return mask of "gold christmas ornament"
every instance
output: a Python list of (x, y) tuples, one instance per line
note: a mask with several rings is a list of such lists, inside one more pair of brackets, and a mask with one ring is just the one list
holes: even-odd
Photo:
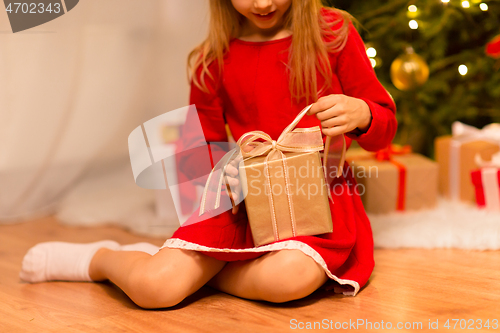
[(400, 90), (406, 91), (415, 89), (423, 85), (428, 80), (429, 74), (429, 67), (423, 58), (415, 53), (413, 49), (409, 47), (404, 54), (395, 59), (390, 68), (391, 79), (394, 85)]

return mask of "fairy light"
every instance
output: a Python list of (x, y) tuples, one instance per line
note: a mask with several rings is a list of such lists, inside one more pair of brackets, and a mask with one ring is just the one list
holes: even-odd
[(377, 63), (376, 59), (372, 58), (369, 59), (372, 66), (374, 68), (376, 67)]
[(441, 2), (445, 3), (445, 4), (449, 3), (450, 0), (441, 0)]
[(466, 65), (463, 64), (458, 67), (458, 69), (459, 73), (463, 76), (464, 76), (468, 73), (468, 69)]
[(416, 20), (412, 20), (410, 21), (409, 22), (409, 27), (414, 30), (418, 29), (418, 22)]
[(488, 5), (485, 3), (481, 3), (479, 6), (479, 8), (483, 11), (488, 11)]
[(411, 5), (408, 7), (408, 11), (414, 13), (416, 13), (418, 9), (415, 5)]
[(461, 3), (463, 8), (470, 8), (470, 2), (468, 1), (462, 1), (462, 3)]
[(369, 47), (366, 51), (366, 52), (368, 56), (368, 57), (372, 58), (376, 57), (377, 53), (376, 49), (373, 47)]

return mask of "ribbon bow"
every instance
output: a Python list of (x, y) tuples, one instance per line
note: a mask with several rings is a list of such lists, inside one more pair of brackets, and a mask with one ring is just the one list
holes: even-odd
[(476, 154), (475, 157), (475, 161), (477, 165), (481, 168), (486, 168), (484, 167), (491, 168), (500, 168), (500, 152), (496, 152), (492, 157), (491, 161), (484, 161), (481, 156), (480, 154)]
[[(311, 152), (324, 150), (328, 152), (331, 140), (331, 137), (327, 137), (324, 147), (321, 132), (319, 126), (308, 128), (300, 128), (294, 129), (297, 124), (313, 105), (310, 105), (303, 109), (290, 125), (288, 125), (277, 140), (272, 140), (271, 136), (264, 132), (260, 131), (253, 131), (243, 134), (237, 142), (237, 147), (231, 150), (219, 161), (210, 174), (206, 183), (201, 202), (199, 214), (200, 216), (206, 211), (208, 191), (216, 193), (215, 201), (213, 210), (219, 208), (222, 185), (224, 179), (226, 166), (234, 159), (241, 156), (244, 161), (255, 157), (267, 155), (265, 162), (281, 158), (286, 159), (284, 152)], [(338, 169), (337, 177), (342, 174), (343, 159)], [(340, 135), (343, 145), (343, 152), (345, 152), (346, 146), (344, 136)], [(326, 174), (327, 153), (323, 160), (324, 171)], [(253, 147), (249, 152), (246, 147)]]
[(389, 145), (389, 146), (376, 152), (375, 154), (375, 158), (379, 161), (390, 161), (394, 155), (403, 155), (408, 154), (412, 152), (412, 149), (410, 145), (406, 145), (401, 147), (399, 146), (393, 145)]
[(493, 123), (486, 126), (481, 129), (455, 121), (452, 125), (452, 133), (453, 139), (464, 140), (470, 141), (471, 140), (482, 140), (493, 141), (500, 144), (500, 123)]
[[(271, 156), (275, 156), (275, 153), (292, 152), (306, 152), (319, 151), (323, 150), (323, 143), (320, 132), (320, 128), (317, 126), (312, 128), (302, 129), (297, 129), (289, 133), (275, 141), (266, 133), (261, 131), (254, 131), (245, 133), (238, 141), (237, 144), (241, 151), (242, 157), (246, 159), (262, 156), (267, 154), (267, 157), (272, 160)], [(254, 149), (247, 151), (245, 147), (251, 147)], [(263, 142), (257, 141), (258, 139), (264, 140)]]

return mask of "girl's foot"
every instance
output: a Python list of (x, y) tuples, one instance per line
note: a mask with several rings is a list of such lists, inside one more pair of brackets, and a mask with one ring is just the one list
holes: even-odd
[(108, 240), (86, 244), (82, 244), (59, 242), (48, 242), (38, 244), (30, 249), (23, 259), (22, 268), (20, 274), (20, 278), (27, 282), (39, 282), (55, 280), (66, 281), (92, 281), (89, 275), (89, 267), (91, 259), (98, 250), (102, 248), (107, 248), (113, 250), (120, 250), (120, 245), (116, 242)]
[(138, 251), (148, 253), (152, 255), (158, 252), (158, 247), (148, 243), (139, 243), (121, 246), (116, 242), (108, 240), (86, 244), (80, 244), (60, 242), (48, 242), (38, 244), (29, 250), (23, 260), (20, 278), (27, 282), (38, 282), (59, 280), (60, 281), (94, 281), (90, 278), (89, 271), (90, 264), (93, 257), (99, 249), (105, 248), (116, 251)]

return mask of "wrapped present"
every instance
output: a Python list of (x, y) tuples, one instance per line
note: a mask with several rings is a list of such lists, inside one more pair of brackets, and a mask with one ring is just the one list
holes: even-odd
[(500, 152), (493, 155), (491, 162), (484, 162), (480, 156), (481, 155), (476, 155), (476, 163), (482, 167), (471, 172), (471, 176), (472, 182), (475, 188), (477, 206), (481, 208), (485, 208), (490, 211), (500, 211)]
[[(266, 133), (259, 131), (248, 132), (239, 138), (236, 148), (228, 153), (216, 166), (212, 172), (217, 175), (209, 176), (200, 207), (200, 215), (212, 208), (217, 208), (223, 179), (223, 172), (219, 172), (239, 154), (239, 174), (249, 222), (255, 247), (297, 236), (324, 234), (332, 232), (333, 228), (329, 203), (329, 190), (324, 174), (327, 158), (321, 162), (319, 152), (330, 147), (331, 137), (327, 139), (324, 147), (320, 127), (294, 129), (296, 125), (309, 109), (309, 105), (297, 117), (282, 133), (276, 142)], [(337, 137), (341, 142), (342, 152), (345, 152), (345, 139), (342, 135)], [(210, 193), (215, 194), (215, 204), (210, 197)], [(337, 176), (341, 175), (342, 170), (339, 164)]]
[(435, 143), (435, 156), (439, 166), (439, 190), (444, 196), (453, 200), (459, 200), (471, 202), (475, 201), (474, 187), (471, 182), (470, 176), (471, 171), (479, 167), (475, 161), (475, 155), (479, 154), (482, 158), (487, 160), (491, 159), (492, 155), (500, 150), (500, 124), (491, 124), (480, 130), (474, 127), (463, 124), (459, 122), (454, 122), (452, 128), (452, 136), (445, 136), (436, 138)]
[(438, 167), (437, 163), (421, 155), (412, 153), (409, 146), (401, 147), (391, 146), (375, 153), (368, 152), (362, 149), (350, 149), (347, 154), (346, 159), (350, 164), (358, 185), (355, 190), (360, 194), (365, 208), (368, 213), (387, 213), (395, 211), (416, 210), (434, 207), (437, 203), (437, 189)]

